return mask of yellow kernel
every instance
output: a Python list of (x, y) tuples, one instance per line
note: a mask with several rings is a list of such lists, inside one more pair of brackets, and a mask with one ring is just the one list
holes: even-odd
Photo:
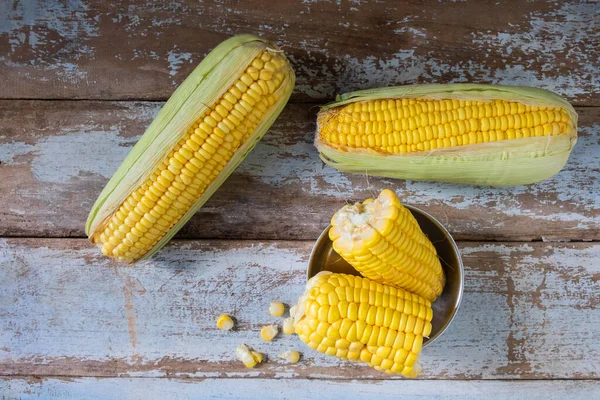
[(268, 325), (262, 328), (260, 333), (261, 337), (264, 341), (270, 341), (276, 336), (278, 332), (278, 328), (277, 325)]
[(222, 330), (230, 330), (234, 327), (234, 323), (232, 319), (229, 315), (225, 314), (221, 314), (218, 318), (216, 322), (217, 327)]
[(270, 306), (269, 307), (269, 313), (273, 316), (274, 316), (278, 317), (283, 315), (285, 308), (283, 303), (279, 302), (271, 302)]

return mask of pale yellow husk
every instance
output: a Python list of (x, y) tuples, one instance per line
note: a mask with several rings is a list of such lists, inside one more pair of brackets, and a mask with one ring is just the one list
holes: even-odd
[(382, 154), (369, 149), (350, 149), (340, 145), (332, 146), (320, 139), (318, 125), (315, 144), (324, 163), (342, 171), (370, 175), (404, 179), (454, 182), (471, 184), (504, 186), (534, 183), (551, 177), (564, 167), (577, 140), (577, 115), (574, 109), (566, 100), (551, 92), (537, 88), (471, 84), (450, 84), (446, 85), (422, 85), (366, 90), (344, 94), (322, 108), (319, 114), (331, 112), (337, 108), (354, 102), (381, 99), (411, 98), (448, 99), (480, 101), (503, 100), (544, 107), (561, 107), (571, 116), (571, 129), (567, 135), (525, 138), (445, 148), (408, 154)]
[[(183, 82), (169, 99), (102, 191), (89, 214), (86, 226), (86, 234), (91, 238), (134, 190), (147, 179), (160, 163), (185, 134), (187, 130), (240, 76), (248, 65), (257, 55), (266, 50), (277, 52), (281, 51), (273, 44), (261, 38), (251, 35), (239, 35), (226, 40), (209, 53), (193, 72)], [(276, 104), (269, 109), (254, 132), (238, 150), (217, 177), (207, 188), (203, 194), (188, 210), (166, 235), (140, 259), (148, 258), (165, 245), (172, 237), (211, 196), (233, 171), (262, 137), (280, 113), (290, 97), (295, 81), (293, 69), (289, 68), (278, 91), (282, 92)]]

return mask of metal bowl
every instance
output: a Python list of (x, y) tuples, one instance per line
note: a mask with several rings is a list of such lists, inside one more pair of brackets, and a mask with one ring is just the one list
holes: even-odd
[[(421, 228), (431, 241), (436, 249), (446, 276), (446, 284), (441, 295), (432, 305), (433, 310), (432, 329), (430, 337), (424, 339), (423, 347), (431, 343), (447, 329), (457, 312), (462, 298), (464, 281), (464, 270), (458, 247), (449, 233), (436, 219), (427, 213), (414, 207), (404, 205), (415, 217)], [(329, 236), (330, 225), (322, 232), (314, 246), (309, 260), (308, 275), (309, 279), (321, 271), (329, 271), (354, 275), (360, 275), (357, 271), (334, 251)]]

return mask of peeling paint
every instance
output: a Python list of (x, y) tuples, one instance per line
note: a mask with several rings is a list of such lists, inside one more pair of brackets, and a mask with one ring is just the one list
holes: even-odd
[[(70, 0), (66, 3), (55, 1), (34, 0), (30, 1), (15, 2), (13, 6), (6, 2), (0, 5), (0, 37), (5, 34), (11, 47), (10, 53), (29, 54), (36, 54), (30, 60), (19, 60), (19, 57), (12, 58), (10, 54), (0, 55), (0, 60), (5, 66), (20, 68), (27, 66), (37, 66), (56, 75), (58, 79), (76, 85), (86, 81), (89, 72), (78, 63), (83, 59), (94, 59), (96, 50), (86, 44), (72, 45), (73, 41), (80, 39), (83, 35), (87, 38), (94, 38), (100, 35), (97, 21), (87, 18), (88, 6), (79, 0)], [(59, 56), (63, 53), (68, 53), (64, 60)]]
[[(376, 192), (385, 187), (399, 187), (398, 192), (406, 204), (444, 204), (456, 210), (467, 210), (482, 206), (487, 201), (494, 201), (494, 211), (509, 216), (526, 216), (548, 221), (570, 221), (580, 223), (579, 228), (594, 227), (600, 223), (599, 216), (582, 214), (581, 212), (571, 211), (546, 213), (543, 207), (530, 210), (523, 207), (523, 196), (529, 196), (542, 204), (567, 203), (591, 211), (600, 209), (600, 199), (595, 190), (582, 190), (576, 183), (586, 178), (581, 172), (592, 170), (600, 165), (600, 152), (596, 151), (597, 142), (600, 137), (600, 124), (580, 128), (581, 134), (578, 143), (572, 152), (569, 163), (560, 173), (549, 179), (533, 185), (510, 187), (481, 187), (438, 182), (399, 181), (390, 179), (370, 177), (367, 170), (362, 177), (355, 174), (342, 173), (322, 163), (312, 143), (312, 132), (307, 132), (304, 140), (294, 144), (272, 142), (269, 138), (259, 144), (240, 166), (238, 171), (258, 179), (276, 189), (286, 185), (300, 186), (304, 192), (312, 196), (321, 195), (346, 200), (361, 192)], [(270, 134), (285, 138), (285, 128), (275, 127), (279, 132)]]
[[(42, 182), (67, 183), (72, 179), (91, 173), (110, 178), (139, 137), (128, 138), (120, 137), (117, 130), (103, 131), (89, 131), (73, 133), (73, 129), (65, 129), (62, 136), (50, 136), (42, 139), (34, 146), (23, 143), (14, 143), (2, 146), (0, 156), (3, 163), (12, 164), (17, 156), (32, 155), (31, 168), (32, 173)], [(103, 158), (99, 158), (97, 143), (110, 143), (111, 152), (102, 153)]]
[(414, 36), (412, 37), (425, 38), (428, 36), (426, 32), (422, 29), (415, 28), (411, 27), (404, 27), (394, 30), (394, 33), (399, 34), (408, 34)]
[[(66, 2), (37, 1), (0, 4), (0, 36), (6, 36), (6, 44), (10, 51), (0, 57), (11, 78), (27, 84), (23, 85), (6, 84), (8, 95), (22, 98), (39, 97), (165, 98), (180, 79), (176, 79), (193, 54), (206, 54), (210, 46), (196, 41), (198, 30), (208, 32), (214, 47), (214, 35), (232, 35), (246, 30), (274, 38), (294, 60), (298, 81), (295, 97), (306, 99), (331, 99), (335, 93), (369, 87), (430, 82), (484, 82), (538, 86), (552, 90), (582, 104), (595, 104), (598, 86), (596, 61), (600, 56), (594, 42), (597, 8), (595, 2), (536, 3), (527, 5), (517, 20), (505, 23), (505, 15), (484, 29), (478, 24), (458, 26), (450, 13), (441, 13), (435, 6), (423, 9), (410, 3), (399, 12), (393, 2), (374, 5), (368, 3), (310, 0), (289, 7), (277, 6), (270, 11), (248, 12), (252, 5), (219, 3), (209, 7), (204, 4), (167, 3), (153, 6), (151, 11), (143, 4), (124, 4), (109, 8), (74, 0)], [(339, 16), (322, 22), (315, 18), (317, 11)], [(473, 5), (455, 4), (456, 9), (473, 12)], [(251, 15), (244, 28), (236, 18), (240, 15)], [(379, 30), (370, 25), (371, 20), (381, 25)], [(156, 53), (144, 52), (143, 48), (152, 48)], [(31, 80), (47, 84), (33, 85)], [(361, 43), (358, 36), (369, 39)], [(295, 29), (305, 33), (299, 36)]]
[(518, 398), (533, 400), (561, 400), (566, 398), (579, 399), (595, 398), (599, 385), (593, 381), (553, 381), (545, 380), (539, 381), (431, 380), (375, 381), (364, 379), (356, 380), (272, 379), (257, 378), (244, 380), (242, 384), (237, 378), (225, 378), (197, 380), (167, 379), (95, 378), (84, 378), (67, 379), (49, 378), (39, 381), (17, 378), (0, 382), (0, 389), (10, 397), (17, 397), (24, 400), (55, 397), (78, 398), (84, 393), (86, 398), (92, 400), (113, 400), (125, 398), (140, 399), (163, 398), (195, 399), (201, 392), (202, 398), (211, 399), (229, 398), (234, 399), (248, 399), (259, 393), (264, 400), (285, 398), (291, 400), (310, 398), (318, 398), (324, 400), (332, 400), (342, 398), (358, 398), (397, 399), (400, 392), (404, 400), (420, 400), (424, 398), (474, 400), (487, 399), (492, 392), (495, 400), (508, 400)]
[(167, 58), (168, 62), (169, 76), (175, 76), (180, 68), (184, 61), (190, 63), (193, 55), (192, 53), (182, 52), (177, 51), (177, 46), (174, 46), (174, 48), (168, 52), (168, 56)]
[[(69, 365), (76, 372), (131, 374), (136, 376), (237, 377), (288, 377), (381, 379), (389, 377), (363, 366), (348, 367), (349, 363), (313, 352), (291, 335), (280, 335), (267, 346), (259, 340), (259, 331), (265, 324), (278, 322), (268, 314), (268, 304), (275, 299), (293, 305), (303, 288), (307, 258), (312, 242), (196, 241), (173, 242), (150, 261), (119, 269), (120, 275), (108, 273), (115, 266), (84, 240), (0, 239), (0, 263), (7, 267), (0, 270), (0, 301), (6, 314), (0, 323), (0, 340), (10, 351), (0, 354), (1, 364), (18, 372), (11, 363), (31, 364), (39, 376), (41, 369), (60, 375), (68, 374)], [(453, 323), (443, 336), (424, 350), (421, 357), (425, 377), (471, 379), (541, 378), (598, 377), (598, 365), (581, 360), (592, 360), (600, 356), (600, 347), (594, 335), (598, 324), (593, 304), (585, 296), (593, 298), (598, 291), (598, 267), (591, 264), (599, 257), (600, 246), (592, 244), (563, 245), (529, 244), (463, 244), (462, 248), (467, 276), (463, 304)], [(293, 348), (303, 352), (303, 363), (292, 366), (271, 361), (249, 371), (236, 361), (235, 347), (242, 342), (250, 344), (273, 360), (283, 351)], [(123, 304), (123, 281), (131, 293), (131, 308), (135, 310), (135, 349)], [(229, 313), (237, 319), (237, 329), (225, 335), (215, 327), (215, 319), (222, 313)], [(17, 279), (27, 269), (28, 279)], [(560, 363), (550, 363), (549, 359), (560, 359)]]
[[(5, 239), (0, 239), (0, 264), (17, 268), (22, 263), (42, 265), (50, 272), (53, 258), (65, 266), (65, 257), (73, 259), (72, 265), (65, 270), (57, 270), (39, 282), (47, 289), (21, 292), (19, 303), (9, 306), (14, 317), (8, 325), (0, 326), (0, 343), (9, 343), (11, 360), (34, 354), (38, 357), (51, 357), (59, 351), (62, 355), (86, 359), (109, 360), (115, 357), (133, 359), (135, 354), (141, 355), (140, 362), (150, 362), (160, 356), (160, 349), (169, 349), (170, 357), (192, 360), (216, 362), (236, 362), (234, 342), (250, 340), (249, 335), (258, 338), (263, 324), (269, 321), (268, 306), (274, 298), (291, 305), (298, 297), (303, 287), (302, 283), (307, 257), (305, 253), (279, 246), (259, 244), (228, 249), (191, 246), (184, 242), (181, 246), (168, 248), (151, 261), (120, 270), (118, 274), (106, 274), (114, 266), (93, 247), (69, 251), (45, 247), (31, 249), (9, 246)], [(222, 313), (230, 313), (244, 329), (227, 333), (231, 341), (222, 341), (223, 332), (216, 328), (215, 320)], [(295, 343), (294, 337), (281, 335), (264, 350), (257, 342), (256, 347), (274, 358)], [(64, 336), (64, 341), (56, 341), (55, 329), (70, 329), (81, 328), (80, 334)], [(17, 269), (9, 268), (0, 273), (0, 282), (12, 282)], [(37, 308), (34, 325), (27, 321), (27, 304)], [(162, 284), (171, 278), (174, 266), (183, 270), (167, 286)], [(84, 287), (68, 289), (68, 285), (79, 281)], [(7, 292), (0, 292), (0, 304), (7, 300)], [(86, 293), (76, 300), (68, 299), (75, 293)], [(145, 288), (143, 292), (136, 291), (136, 280)], [(217, 304), (210, 301), (213, 295), (221, 299)], [(89, 262), (96, 266), (94, 272), (87, 267)], [(183, 295), (182, 284), (191, 294)], [(23, 332), (22, 336), (14, 336), (14, 330)], [(27, 281), (26, 286), (37, 285), (32, 281)]]
[[(446, 183), (407, 181), (374, 177), (367, 174), (346, 174), (324, 165), (312, 143), (314, 135), (314, 105), (290, 105), (263, 139), (237, 169), (232, 180), (251, 180), (258, 190), (276, 190), (285, 198), (301, 196), (293, 205), (306, 211), (317, 206), (331, 210), (347, 201), (356, 201), (374, 194), (386, 187), (396, 191), (405, 203), (415, 205), (429, 211), (453, 232), (472, 237), (497, 237), (502, 234), (508, 237), (539, 238), (543, 235), (547, 240), (593, 238), (600, 224), (600, 198), (596, 195), (599, 182), (592, 177), (600, 164), (600, 154), (597, 149), (600, 132), (600, 124), (593, 122), (596, 114), (581, 110), (583, 118), (578, 141), (565, 168), (552, 178), (532, 185), (512, 187), (482, 187)], [(48, 120), (51, 125), (42, 127), (30, 126), (37, 137), (31, 142), (30, 129), (11, 138), (3, 137), (4, 144), (0, 148), (0, 163), (20, 166), (22, 176), (34, 175), (23, 182), (31, 188), (20, 193), (20, 198), (30, 199), (22, 207), (38, 204), (36, 214), (47, 216), (40, 224), (48, 224), (49, 234), (57, 229), (55, 218), (61, 209), (46, 204), (65, 204), (77, 198), (75, 214), (69, 219), (62, 218), (61, 229), (67, 229), (70, 235), (77, 231), (96, 193), (90, 189), (81, 190), (83, 182), (94, 185), (99, 190), (120, 164), (139, 136), (126, 136), (133, 122), (136, 126), (136, 133), (141, 132), (140, 126), (146, 126), (161, 107), (160, 103), (122, 103), (99, 114), (85, 110), (86, 120), (77, 119), (71, 124), (64, 123), (63, 109), (38, 115)], [(245, 221), (241, 215), (233, 215), (223, 208), (209, 204), (203, 210), (216, 223), (229, 226), (219, 233), (253, 230), (238, 226)], [(312, 214), (290, 237), (300, 238), (312, 237), (326, 220)], [(40, 196), (35, 187), (46, 183), (62, 185), (52, 186), (53, 196)], [(12, 229), (23, 229), (22, 219), (11, 213), (14, 222), (10, 222)], [(538, 224), (518, 230), (513, 225), (525, 219)], [(190, 226), (195, 236), (203, 228), (193, 219)], [(273, 231), (265, 227), (258, 235), (273, 235)], [(17, 204), (12, 193), (6, 202)], [(11, 209), (29, 210), (11, 204)], [(117, 121), (109, 119), (116, 112)], [(55, 211), (49, 220), (48, 210)]]
[[(4, 142), (0, 148), (0, 163), (7, 165), (23, 164), (25, 161), (16, 161), (19, 157), (30, 153), (35, 150), (35, 146), (28, 144), (20, 142)], [(4, 135), (3, 137), (0, 137), (3, 141), (7, 139)]]

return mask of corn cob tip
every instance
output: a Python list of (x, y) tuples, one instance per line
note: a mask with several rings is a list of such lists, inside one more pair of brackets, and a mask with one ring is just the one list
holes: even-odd
[(385, 188), (376, 199), (342, 207), (332, 218), (332, 226), (329, 233), (335, 251), (364, 276), (381, 283), (391, 284), (406, 289), (431, 301), (435, 300), (442, 292), (445, 282), (445, 276), (435, 248), (423, 232), (411, 212), (403, 206), (393, 191)]

